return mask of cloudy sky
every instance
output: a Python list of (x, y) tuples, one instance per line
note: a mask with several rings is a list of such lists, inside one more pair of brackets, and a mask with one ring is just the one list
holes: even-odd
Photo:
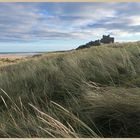
[(66, 50), (74, 48), (80, 45), (89, 41), (101, 38), (103, 34), (109, 34), (116, 37), (116, 41), (133, 41), (140, 40), (140, 2), (130, 3), (129, 2), (123, 3), (117, 3), (113, 2), (107, 3), (46, 3), (24, 3), (0, 3), (0, 52), (11, 51), (43, 51)]

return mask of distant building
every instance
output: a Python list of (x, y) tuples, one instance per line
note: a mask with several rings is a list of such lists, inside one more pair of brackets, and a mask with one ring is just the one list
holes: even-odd
[(105, 44), (114, 43), (114, 37), (110, 37), (110, 35), (105, 36), (107, 35), (103, 35), (102, 40), (101, 38), (100, 42)]
[(76, 50), (81, 49), (88, 48), (92, 46), (98, 46), (102, 44), (105, 44), (114, 43), (114, 37), (110, 37), (110, 35), (105, 36), (107, 35), (103, 35), (101, 39), (102, 40), (97, 39), (99, 40), (91, 41), (85, 44), (80, 46), (77, 48), (76, 49)]

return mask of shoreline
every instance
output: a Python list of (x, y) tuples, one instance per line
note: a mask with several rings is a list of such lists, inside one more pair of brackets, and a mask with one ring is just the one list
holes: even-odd
[(23, 58), (27, 57), (29, 56), (17, 55), (1, 55), (0, 53), (0, 59), (3, 58), (14, 58), (12, 59)]
[(8, 54), (4, 53), (6, 54), (2, 53), (4, 54), (0, 54), (0, 59), (3, 58), (14, 58), (12, 59), (23, 58), (32, 57), (36, 55), (43, 54), (41, 53), (6, 53)]

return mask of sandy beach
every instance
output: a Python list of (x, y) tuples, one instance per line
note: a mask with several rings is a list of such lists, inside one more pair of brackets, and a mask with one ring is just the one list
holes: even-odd
[(8, 58), (17, 59), (24, 58), (31, 57), (40, 53), (8, 53), (10, 54), (6, 53), (8, 54), (0, 54), (0, 58)]
[[(20, 59), (20, 58), (26, 58), (27, 56), (24, 55), (2, 55), (2, 54), (0, 54), (0, 58), (12, 58), (12, 59)], [(29, 57), (29, 56), (28, 57)]]

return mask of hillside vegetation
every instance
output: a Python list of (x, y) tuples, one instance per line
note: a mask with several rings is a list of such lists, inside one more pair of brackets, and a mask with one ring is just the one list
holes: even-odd
[(32, 58), (27, 61), (0, 67), (0, 137), (58, 137), (56, 138), (62, 137), (66, 138), (71, 137), (140, 137), (140, 42), (133, 43), (116, 43), (108, 45), (96, 46), (87, 49), (75, 50), (67, 52), (43, 54), (42, 56)]

